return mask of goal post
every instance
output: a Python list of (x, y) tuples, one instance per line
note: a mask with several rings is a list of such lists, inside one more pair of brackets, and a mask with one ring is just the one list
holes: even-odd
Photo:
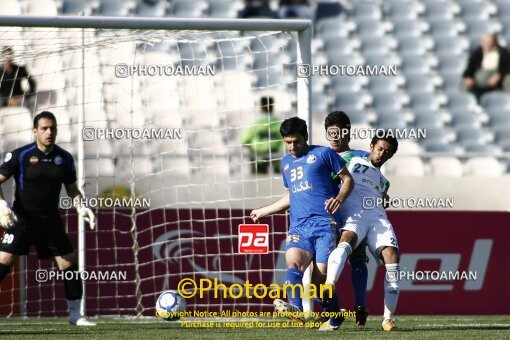
[[(247, 155), (246, 146), (239, 141), (242, 132), (261, 123), (253, 123), (262, 109), (260, 99), (266, 96), (274, 97), (278, 121), (296, 114), (307, 121), (311, 141), (311, 77), (298, 77), (295, 69), (300, 64), (311, 64), (312, 23), (308, 20), (81, 17), (0, 16), (0, 47), (13, 46), (16, 51), (15, 62), (27, 65), (40, 85), (39, 92), (22, 106), (0, 108), (0, 137), (6, 137), (0, 148), (2, 155), (29, 142), (31, 130), (27, 118), (43, 110), (55, 112), (60, 126), (57, 142), (72, 153), (77, 164), (78, 184), (89, 198), (104, 199), (94, 208), (98, 221), (96, 231), (90, 231), (72, 210), (66, 210), (63, 219), (72, 239), (78, 238), (79, 270), (117, 270), (127, 272), (129, 282), (102, 283), (86, 281), (88, 304), (81, 307), (91, 315), (150, 315), (155, 295), (163, 289), (175, 289), (175, 282), (184, 276), (215, 278), (232, 283), (255, 279), (268, 284), (283, 279), (282, 257), (287, 223), (286, 214), (269, 218), (270, 227), (275, 227), (268, 256), (237, 254), (237, 225), (249, 222), (246, 213), (259, 205), (269, 203), (282, 194), (281, 175), (270, 166), (268, 175), (252, 169), (255, 161)], [(25, 261), (11, 294), (10, 315), (60, 315), (65, 308), (53, 299), (62, 290), (63, 282), (54, 282), (51, 294), (45, 293), (46, 285), (34, 282), (33, 275), (36, 269), (49, 267), (46, 263)], [(198, 308), (238, 308), (261, 310), (268, 307), (267, 301), (255, 302), (219, 298), (206, 302), (195, 299), (190, 303)], [(187, 66), (200, 73), (198, 77), (158, 75), (146, 75), (154, 64), (171, 64), (173, 72), (187, 70)], [(150, 201), (150, 206), (103, 207), (105, 197)], [(130, 67), (128, 76), (117, 65), (142, 65), (144, 75)], [(269, 151), (269, 163), (282, 158), (282, 153)], [(35, 297), (40, 303), (25, 310), (26, 303)], [(305, 311), (313, 308), (311, 299), (304, 299)], [(133, 137), (134, 132), (154, 134), (140, 138)], [(89, 138), (89, 128), (95, 128), (94, 141)], [(309, 282), (311, 273), (305, 274), (304, 283)], [(164, 135), (168, 138), (161, 142), (154, 140)], [(209, 74), (211, 64), (214, 74)]]

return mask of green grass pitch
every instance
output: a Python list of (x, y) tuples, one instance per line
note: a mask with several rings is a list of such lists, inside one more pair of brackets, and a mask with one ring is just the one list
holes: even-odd
[[(354, 321), (348, 319), (339, 330), (330, 332), (320, 332), (314, 329), (294, 328), (230, 328), (226, 327), (216, 328), (183, 328), (179, 322), (168, 322), (154, 318), (127, 319), (105, 318), (93, 320), (98, 323), (98, 327), (76, 327), (68, 325), (65, 318), (5, 319), (0, 321), (0, 339), (7, 339), (158, 339), (237, 339), (255, 339), (259, 340), (270, 339), (323, 339), (327, 338), (370, 339), (465, 339), (477, 338), (490, 339), (510, 339), (510, 316), (401, 316), (396, 319), (397, 326), (401, 327), (399, 332), (387, 333), (380, 330), (379, 318), (370, 317), (365, 328), (359, 329), (355, 328)], [(253, 321), (247, 320), (197, 319), (188, 318), (187, 321), (196, 322), (203, 321), (211, 322), (215, 321), (224, 322), (230, 321), (236, 323)], [(265, 322), (274, 320), (258, 320)]]

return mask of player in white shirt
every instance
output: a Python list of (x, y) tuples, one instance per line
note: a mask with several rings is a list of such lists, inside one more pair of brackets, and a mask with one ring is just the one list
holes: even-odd
[(399, 294), (398, 274), (399, 266), (398, 243), (392, 226), (381, 203), (387, 196), (389, 182), (380, 171), (380, 167), (395, 154), (398, 148), (398, 141), (393, 137), (387, 135), (381, 137), (377, 136), (372, 139), (370, 147), (370, 156), (366, 158), (354, 157), (348, 160), (348, 169), (354, 179), (355, 185), (353, 191), (344, 204), (340, 212), (345, 223), (341, 229), (342, 233), (338, 247), (329, 255), (326, 283), (335, 287), (347, 259), (352, 252), (362, 241), (366, 237), (369, 248), (378, 262), (385, 264), (386, 272), (384, 287), (385, 295), (384, 302), (385, 306), (382, 327), (384, 331), (392, 331), (397, 330), (393, 320), (393, 315), (395, 311)]

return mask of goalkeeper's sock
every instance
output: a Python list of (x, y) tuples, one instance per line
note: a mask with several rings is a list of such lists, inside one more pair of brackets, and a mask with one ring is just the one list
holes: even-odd
[(352, 253), (352, 248), (349, 243), (345, 242), (340, 242), (337, 247), (330, 255), (328, 261), (328, 266), (326, 283), (334, 286), (338, 280), (339, 277), (342, 271), (348, 256)]
[(355, 302), (355, 306), (366, 306), (366, 292), (368, 276), (368, 272), (366, 262), (364, 258), (359, 258), (353, 259), (351, 258), (350, 262), (352, 269), (352, 274), (351, 278), (354, 291)]
[(302, 288), (302, 281), (304, 273), (298, 269), (294, 268), (288, 268), (286, 274), (286, 279), (285, 283), (293, 286), (286, 287), (286, 295), (288, 299), (289, 303), (295, 306), (301, 311), (303, 311), (302, 299), (300, 295), (300, 289), (294, 289), (291, 287), (296, 287), (296, 285), (300, 285)]
[[(79, 265), (75, 264), (63, 271), (66, 272), (70, 271), (74, 272), (71, 279), (64, 279), (64, 282), (65, 292), (67, 300), (78, 300), (82, 298), (83, 294), (83, 290), (82, 281), (80, 275), (78, 275), (78, 266)], [(64, 278), (67, 276), (64, 274)]]
[(69, 313), (69, 318), (73, 320), (77, 320), (77, 319), (81, 318), (81, 306), (82, 298), (75, 300), (67, 300)]
[[(399, 281), (398, 283), (399, 264), (386, 264), (386, 279), (384, 283), (384, 319), (393, 319), (393, 315), (395, 312), (398, 300), (399, 294)], [(387, 279), (390, 278), (390, 280)]]
[(3, 264), (0, 263), (0, 282), (9, 274), (10, 270), (10, 266)]

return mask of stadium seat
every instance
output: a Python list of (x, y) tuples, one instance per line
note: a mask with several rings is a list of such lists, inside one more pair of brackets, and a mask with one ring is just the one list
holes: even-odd
[(404, 38), (399, 40), (398, 51), (401, 54), (411, 56), (424, 56), (427, 52), (427, 47), (423, 39), (418, 39), (415, 37)]
[(496, 158), (492, 157), (475, 157), (468, 159), (464, 167), (465, 173), (463, 173), (467, 176), (486, 177), (497, 177), (501, 176), (504, 172), (504, 167)]
[(447, 107), (451, 110), (456, 110), (465, 109), (465, 110), (474, 108), (476, 109), (478, 107), (476, 99), (472, 93), (466, 92), (450, 92), (446, 94), (448, 98)]
[(441, 88), (442, 86), (443, 91), (448, 92), (458, 92), (462, 89), (463, 83), (462, 79), (456, 74), (444, 73), (443, 72), (442, 77), (443, 82)]
[(425, 166), (423, 162), (420, 157), (416, 156), (405, 156), (399, 157), (397, 152), (397, 156), (389, 161), (387, 165), (388, 172), (390, 172), (394, 176), (425, 176)]
[(423, 25), (420, 21), (413, 19), (414, 20), (408, 19), (403, 20), (395, 20), (393, 24), (393, 33), (398, 40), (409, 37), (413, 37), (417, 38), (422, 36), (423, 30)]
[(413, 125), (418, 128), (426, 128), (424, 129), (433, 128), (440, 128), (444, 127), (444, 123), (440, 115), (438, 114), (433, 114), (437, 111), (430, 111), (429, 114), (425, 114), (417, 116), (415, 116), (414, 123)]
[(363, 55), (374, 54), (387, 54), (390, 52), (391, 48), (390, 42), (384, 37), (370, 36), (369, 37), (365, 36), (362, 40), (362, 48), (361, 48)]
[(505, 109), (510, 109), (510, 94), (499, 92), (489, 92), (482, 95), (482, 96), (480, 100), (481, 105), (485, 108), (488, 109), (494, 108)]
[(364, 105), (362, 99), (359, 93), (355, 92), (352, 93), (344, 92), (336, 94), (335, 100), (334, 104), (337, 109), (343, 111), (348, 112), (352, 110), (364, 110)]
[(210, 2), (208, 11), (209, 15), (208, 16), (212, 18), (237, 18), (239, 10), (243, 7), (238, 3), (227, 0), (223, 0), (219, 1), (218, 0)]
[[(357, 92), (361, 90), (362, 86), (362, 84), (358, 77), (334, 77), (331, 81), (331, 87), (334, 93), (338, 93), (346, 91), (347, 92)], [(376, 79), (376, 77), (372, 77), (371, 79)], [(314, 83), (316, 82), (312, 82), (312, 84)]]
[(453, 38), (458, 36), (458, 30), (459, 32), (458, 26), (456, 22), (449, 19), (436, 19), (432, 20), (429, 20), (430, 27), (430, 31), (434, 38), (434, 40), (445, 37)]
[(373, 2), (367, 1), (356, 1), (353, 6), (352, 13), (353, 17), (356, 21), (367, 20), (380, 20), (382, 17), (381, 6)]
[(405, 89), (411, 94), (416, 93), (420, 94), (430, 93), (428, 94), (434, 93), (435, 87), (433, 80), (428, 76), (416, 75), (412, 75), (407, 78), (405, 85)]
[(430, 2), (426, 5), (426, 9), (424, 14), (425, 18), (429, 20), (434, 19), (445, 19), (447, 20), (452, 18), (455, 16), (455, 12), (454, 8), (450, 3), (446, 2), (439, 1)]
[(357, 23), (356, 30), (357, 35), (361, 38), (378, 37), (384, 37), (386, 29), (383, 23), (379, 21), (368, 20), (364, 20)]
[(460, 3), (461, 7), (460, 15), (465, 19), (489, 19), (490, 15), (489, 9), (486, 2), (477, 1), (473, 1), (468, 3), (467, 2), (463, 3), (463, 2)]
[(383, 129), (402, 129), (406, 127), (406, 123), (404, 118), (405, 117), (396, 115), (394, 116), (378, 116), (375, 124), (376, 128)]
[(135, 15), (139, 17), (164, 17), (166, 13), (167, 9), (167, 3), (163, 1), (159, 1), (154, 3), (150, 3), (143, 1), (137, 3), (135, 10)]
[(399, 110), (403, 108), (403, 104), (402, 99), (399, 95), (392, 95), (385, 93), (387, 94), (382, 94), (374, 95), (373, 102), (372, 104), (375, 110)]
[(485, 144), (487, 141), (487, 132), (483, 129), (472, 127), (465, 127), (461, 126), (456, 129), (457, 141), (462, 145)]
[(413, 140), (409, 139), (399, 140), (398, 151), (398, 155), (401, 156), (420, 156), (421, 154), (421, 149), (419, 144)]
[(387, 11), (386, 12), (390, 19), (393, 21), (397, 19), (408, 19), (412, 20), (417, 18), (419, 14), (416, 6), (411, 2), (405, 1), (401, 1), (397, 2), (395, 1), (390, 3)]
[(170, 12), (172, 16), (178, 17), (197, 18), (201, 17), (204, 10), (206, 9), (207, 5), (201, 1), (193, 0), (173, 0), (171, 4)]
[(440, 154), (445, 156), (458, 155), (463, 154), (463, 149), (460, 147), (456, 145), (452, 144), (446, 144), (434, 142), (426, 142), (428, 143), (423, 143), (423, 147), (424, 146), (427, 153)]
[(318, 2), (315, 12), (315, 21), (320, 23), (325, 20), (330, 19), (340, 20), (340, 16), (343, 11), (341, 4), (336, 2)]
[(93, 10), (93, 3), (87, 0), (63, 0), (62, 7), (61, 6), (62, 14), (65, 15), (77, 15), (81, 13), (85, 16), (89, 16), (91, 15)]
[(463, 166), (459, 159), (455, 157), (447, 157), (444, 156), (440, 157), (432, 157), (429, 161), (431, 175), (435, 176), (456, 177), (461, 177), (463, 174)]
[(489, 112), (490, 122), (490, 126), (493, 128), (506, 127), (510, 127), (510, 112), (506, 111), (491, 111), (493, 112)]
[(491, 156), (495, 157), (500, 156), (503, 154), (503, 149), (499, 146), (492, 144), (489, 145), (485, 144), (471, 144), (473, 145), (468, 145), (464, 146), (465, 152), (468, 153), (476, 154), (484, 156)]
[(326, 39), (330, 37), (347, 37), (349, 34), (349, 30), (347, 24), (342, 18), (338, 18), (334, 17), (336, 18), (331, 18), (320, 20), (317, 25), (317, 33), (322, 39)]
[(396, 78), (394, 77), (370, 77), (368, 87), (370, 91), (374, 94), (383, 93), (394, 93), (399, 90), (398, 89), (399, 86)]
[(459, 59), (458, 56), (444, 56), (439, 59), (439, 63), (438, 68), (440, 73), (443, 74), (458, 74), (459, 79), (460, 78), (466, 66), (466, 60)]
[(352, 39), (348, 38), (336, 37), (332, 37), (334, 38), (329, 38), (324, 41), (324, 45), (323, 48), (324, 50), (328, 55), (332, 53), (337, 54), (348, 54), (353, 52), (353, 46)]
[(26, 13), (30, 15), (55, 16), (58, 14), (58, 9), (55, 0), (31, 0), (27, 2)]
[(130, 11), (134, 7), (134, 3), (130, 1), (118, 0), (100, 0), (98, 8), (98, 15), (107, 16), (118, 16), (122, 17), (129, 16)]
[(408, 77), (415, 75), (420, 75), (424, 76), (428, 75), (432, 71), (430, 67), (425, 59), (419, 56), (407, 56), (403, 57), (401, 69), (405, 76)]
[(451, 124), (455, 129), (466, 128), (471, 128), (476, 129), (481, 127), (480, 116), (477, 114), (474, 115), (462, 113), (461, 114), (453, 115), (452, 118)]
[(414, 92), (411, 96), (410, 103), (410, 107), (414, 110), (425, 110), (434, 111), (439, 109), (440, 105), (437, 99), (436, 95), (425, 93), (421, 94), (421, 93)]
[(20, 15), (22, 14), (20, 5), (19, 1), (15, 0), (3, 0), (1, 5), (0, 8), (0, 15)]
[(449, 129), (445, 128), (427, 128), (426, 132), (426, 136), (427, 138), (422, 142), (426, 145), (430, 143), (431, 144), (444, 144), (442, 145), (448, 144), (453, 141), (453, 137), (454, 135)]

